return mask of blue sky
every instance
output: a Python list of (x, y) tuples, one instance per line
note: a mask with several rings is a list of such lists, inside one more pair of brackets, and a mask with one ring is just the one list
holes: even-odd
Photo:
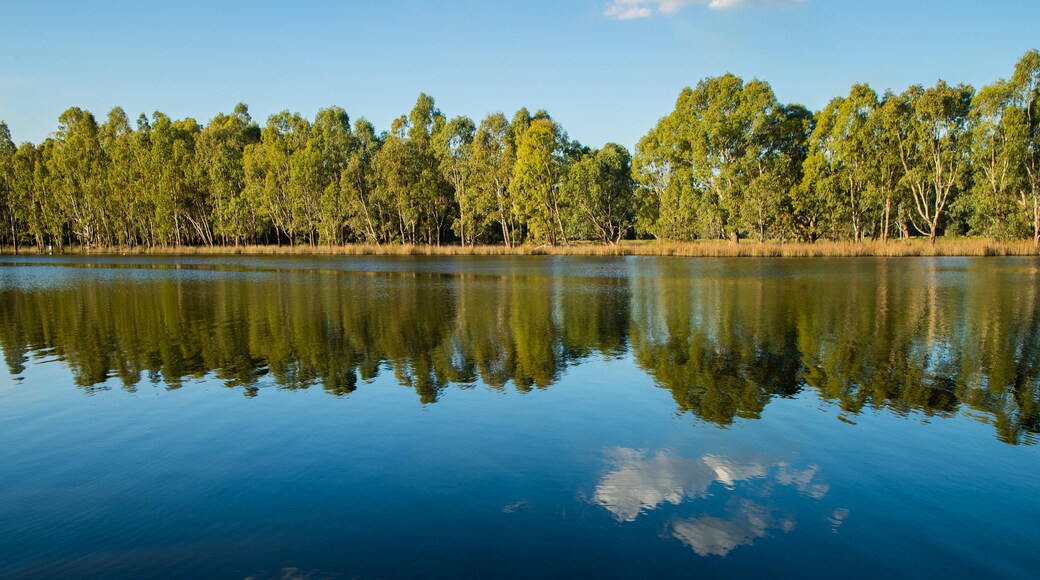
[(326, 2), (56, 2), (5, 0), (0, 6), (0, 119), (8, 123), (15, 141), (40, 141), (56, 128), (58, 114), (72, 105), (92, 110), (101, 121), (112, 106), (121, 105), (132, 118), (158, 109), (174, 117), (194, 117), (202, 122), (245, 101), (258, 122), (285, 108), (311, 116), (321, 107), (339, 104), (354, 118), (365, 116), (384, 131), (395, 116), (408, 112), (420, 90), (432, 95), (445, 115), (465, 114), (477, 120), (492, 110), (512, 114), (518, 107), (546, 108), (576, 140), (597, 147), (611, 140), (630, 147), (662, 116), (670, 111), (680, 90), (705, 77), (727, 72), (769, 81), (780, 99), (818, 109), (858, 81), (899, 91), (913, 83), (932, 84), (938, 79), (982, 85), (1009, 75), (1021, 54), (1040, 45), (1040, 0), (595, 0), (441, 1), (393, 0)]

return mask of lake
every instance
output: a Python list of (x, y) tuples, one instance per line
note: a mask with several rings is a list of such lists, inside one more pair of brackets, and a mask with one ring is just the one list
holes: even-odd
[(141, 576), (251, 578), (840, 576), (1033, 577), (1040, 571), (1040, 260), (1034, 258), (740, 259), (525, 257), (394, 258), (5, 256), (0, 268), (0, 577)]

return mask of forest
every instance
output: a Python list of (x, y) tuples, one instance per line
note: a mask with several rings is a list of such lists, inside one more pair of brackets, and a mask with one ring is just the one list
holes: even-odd
[(41, 143), (13, 144), (8, 126), (0, 120), (0, 249), (174, 248), (181, 246), (396, 244), (566, 245), (583, 239), (611, 245), (633, 238), (674, 241), (747, 239), (761, 242), (886, 241), (893, 238), (975, 237), (993, 240), (1030, 240), (1040, 246), (1040, 51), (1025, 53), (1009, 77), (981, 88), (943, 83), (880, 93), (861, 83), (814, 114), (801, 105), (780, 103), (768, 83), (726, 75), (703, 80), (681, 92), (674, 108), (640, 140), (634, 153), (615, 143), (594, 150), (574, 140), (547, 111), (490, 114), (478, 122), (464, 116), (447, 118), (429, 95), (420, 94), (413, 109), (382, 132), (362, 117), (353, 122), (339, 106), (322, 109), (312, 119), (286, 111), (270, 116), (261, 128), (243, 103), (203, 125), (193, 119), (173, 119), (158, 111), (132, 122), (123, 109), (115, 107), (100, 124), (91, 112), (71, 107), (59, 117), (57, 130)]

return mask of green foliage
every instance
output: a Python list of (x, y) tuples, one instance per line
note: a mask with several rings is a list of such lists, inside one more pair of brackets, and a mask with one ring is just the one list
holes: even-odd
[(1026, 151), (1026, 127), (1024, 111), (1013, 105), (1014, 93), (1012, 84), (1002, 80), (980, 90), (974, 97), (969, 121), (972, 135), (972, 165), (974, 186), (971, 195), (962, 197), (959, 209), (965, 215), (972, 230), (983, 235), (999, 239), (1009, 239), (1025, 237), (1031, 225), (1023, 211), (1016, 207), (1019, 195), (1026, 186), (1025, 164), (1021, 163)]
[(1027, 183), (1018, 197), (1019, 207), (1032, 219), (1034, 244), (1040, 245), (1040, 51), (1035, 49), (1026, 53), (1016, 66), (1012, 79), (1013, 102), (1014, 106), (1022, 117), (1022, 127), (1024, 131), (1024, 150), (1019, 161), (1024, 167)]
[(2, 212), (5, 225), (10, 228), (11, 239), (17, 252), (18, 233), (16, 228), (21, 220), (19, 215), (28, 204), (19, 198), (24, 196), (26, 192), (24, 187), (17, 187), (15, 163), (14, 159), (17, 149), (11, 139), (9, 129), (5, 122), (0, 121), (0, 212)]
[(875, 164), (880, 143), (876, 138), (875, 126), (878, 122), (878, 95), (866, 85), (853, 85), (848, 98), (837, 98), (817, 115), (816, 126), (810, 140), (810, 155), (805, 164), (806, 180), (812, 192), (820, 201), (820, 205), (833, 211), (827, 222), (836, 226), (847, 224), (851, 227), (851, 238), (857, 242), (863, 238), (866, 222), (876, 211), (877, 199), (869, 194), (874, 190), (872, 179), (877, 175)]
[(477, 198), (477, 191), (472, 187), (474, 163), (472, 159), (474, 135), (476, 128), (472, 120), (466, 117), (456, 117), (442, 127), (434, 136), (435, 145), (441, 171), (444, 179), (450, 184), (454, 194), (454, 201), (459, 213), (451, 228), (464, 246), (474, 244), (484, 220), (480, 210), (483, 209)]
[(340, 179), (340, 201), (344, 227), (352, 234), (352, 239), (372, 243), (387, 241), (385, 228), (390, 218), (389, 210), (378, 188), (375, 161), (382, 142), (371, 123), (362, 118), (355, 122), (354, 129), (355, 147), (350, 153)]
[(605, 243), (616, 244), (626, 236), (633, 224), (635, 209), (635, 195), (634, 184), (631, 178), (631, 158), (627, 150), (617, 144), (609, 143), (603, 149), (585, 155), (570, 168), (564, 181), (561, 194), (570, 205), (579, 209), (578, 219), (582, 226), (579, 231), (588, 232), (585, 236)]
[(563, 150), (566, 138), (557, 124), (549, 118), (534, 118), (519, 137), (516, 159), (510, 184), (510, 195), (513, 201), (514, 211), (522, 223), (527, 224), (527, 233), (533, 241), (555, 245), (560, 242), (567, 244), (567, 233), (563, 223), (559, 186), (564, 167)]
[(311, 119), (283, 110), (259, 128), (243, 103), (202, 126), (193, 119), (173, 120), (159, 111), (132, 124), (123, 110), (115, 107), (100, 126), (91, 113), (74, 107), (64, 112), (52, 139), (16, 147), (5, 124), (0, 123), (0, 243), (8, 247), (124, 246), (235, 245), (244, 243), (339, 244), (348, 242), (422, 244), (567, 244), (578, 239), (614, 243), (632, 235), (678, 241), (748, 237), (761, 241), (861, 240), (966, 233), (1001, 239), (1031, 238), (1040, 245), (1040, 52), (1033, 50), (1022, 57), (1011, 77), (978, 90), (939, 81), (934, 87), (879, 94), (861, 83), (814, 115), (800, 105), (780, 103), (768, 83), (726, 75), (706, 79), (680, 93), (674, 108), (639, 141), (634, 156), (616, 143), (594, 150), (575, 142), (547, 112), (519, 109), (511, 119), (493, 112), (477, 124), (465, 117), (445, 118), (430, 95), (420, 94), (410, 112), (395, 119), (384, 134), (362, 118), (352, 125), (345, 109), (329, 106)]
[(698, 238), (729, 238), (751, 227), (761, 239), (775, 223), (799, 169), (791, 165), (799, 163), (807, 126), (793, 120), (802, 116), (803, 108), (781, 106), (767, 83), (755, 80), (746, 83), (740, 78), (728, 75), (702, 80), (695, 89), (685, 88), (680, 95), (674, 111), (657, 125), (638, 146), (635, 167), (642, 194), (641, 229), (660, 238), (683, 240)]
[(233, 115), (218, 114), (200, 133), (196, 144), (197, 154), (197, 170), (207, 192), (213, 233), (221, 243), (238, 243), (253, 236), (256, 221), (247, 199), (244, 195), (245, 181), (243, 158), (246, 147), (257, 143), (260, 138), (260, 129), (252, 120), (245, 104), (236, 105)]
[(501, 233), (501, 240), (507, 247), (513, 247), (518, 226), (514, 217), (513, 201), (510, 195), (510, 184), (516, 157), (516, 144), (513, 132), (513, 128), (502, 113), (495, 113), (487, 116), (476, 130), (471, 146), (470, 160), (471, 180), (470, 190), (473, 194), (475, 213), (479, 216), (484, 216), (484, 224), (478, 222), (478, 229), (497, 220)]

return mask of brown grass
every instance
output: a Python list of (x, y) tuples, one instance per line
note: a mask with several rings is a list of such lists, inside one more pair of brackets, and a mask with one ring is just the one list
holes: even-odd
[[(580, 243), (563, 246), (527, 245), (511, 248), (500, 245), (463, 246), (455, 245), (381, 245), (355, 244), (331, 246), (283, 246), (261, 245), (230, 247), (215, 246), (145, 247), (72, 248), (65, 251), (71, 254), (137, 255), (315, 255), (459, 256), (522, 255), (624, 256), (631, 255), (696, 257), (846, 257), (967, 256), (1039, 256), (1038, 247), (1029, 241), (1004, 242), (975, 239), (938, 240), (935, 244), (916, 239), (881, 242), (818, 242), (813, 244), (799, 243), (758, 243), (745, 240), (737, 244), (721, 241), (678, 243), (651, 241), (631, 241), (615, 245)], [(35, 247), (21, 248), (21, 253), (37, 254)], [(10, 247), (5, 247), (3, 253), (10, 254)]]

